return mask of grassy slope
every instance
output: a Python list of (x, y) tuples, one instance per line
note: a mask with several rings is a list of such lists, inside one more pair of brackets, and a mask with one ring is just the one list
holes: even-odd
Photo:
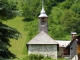
[[(19, 60), (23, 60), (21, 59), (27, 55), (27, 53), (26, 44), (29, 39), (28, 34), (27, 33), (29, 32), (24, 30), (25, 26), (27, 23), (28, 22), (23, 22), (22, 19), (24, 18), (20, 17), (16, 17), (16, 18), (6, 21), (8, 22), (3, 22), (6, 24), (12, 27), (17, 29), (22, 35), (22, 38), (20, 38), (17, 40), (12, 40), (11, 38), (10, 44), (12, 45), (9, 49), (12, 53), (16, 55)], [(17, 7), (20, 9), (21, 9), (20, 4), (21, 2), (20, 1), (17, 3), (19, 3)], [(34, 20), (33, 24), (35, 22)], [(19, 0), (17, 0), (15, 0), (17, 1)], [(28, 24), (30, 24), (29, 22)], [(10, 0), (10, 1), (11, 1), (12, 0)], [(37, 24), (37, 21), (36, 22)], [(67, 38), (67, 37), (66, 36), (66, 38)]]
[[(21, 20), (24, 18), (20, 17), (17, 17), (11, 20), (6, 21), (8, 22), (3, 22), (6, 24), (12, 27), (17, 29), (22, 35), (22, 37), (21, 37), (17, 40), (12, 40), (11, 38), (10, 43), (12, 46), (8, 49), (17, 56), (18, 59), (19, 57), (19, 60), (25, 56), (26, 54), (27, 56), (27, 52), (26, 48), (24, 48), (26, 45), (28, 38), (27, 31), (24, 30), (24, 28), (26, 24), (26, 23)], [(25, 54), (24, 55), (24, 53), (25, 53)]]
[[(10, 43), (12, 45), (9, 49), (11, 52), (17, 56), (17, 59), (15, 60), (22, 60), (27, 54), (26, 44), (29, 39), (28, 30), (24, 31), (26, 30), (23, 29), (27, 27), (27, 29), (32, 28), (33, 31), (35, 30), (33, 28), (36, 28), (34, 26), (38, 26), (37, 25), (38, 22), (35, 20), (33, 20), (29, 22), (23, 22), (23, 18), (21, 17), (16, 17), (16, 18), (6, 21), (8, 22), (3, 22), (6, 24), (12, 27), (17, 29), (22, 35), (22, 37), (21, 37), (17, 40), (12, 40), (11, 38)], [(32, 24), (32, 25), (31, 26), (31, 24)], [(38, 29), (36, 29), (36, 30), (37, 30)], [(34, 34), (35, 33), (33, 33), (33, 34)]]

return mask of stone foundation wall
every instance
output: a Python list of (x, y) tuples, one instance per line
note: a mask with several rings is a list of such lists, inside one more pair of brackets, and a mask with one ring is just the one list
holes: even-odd
[(28, 54), (41, 54), (45, 56), (50, 56), (52, 58), (57, 59), (57, 45), (28, 45)]

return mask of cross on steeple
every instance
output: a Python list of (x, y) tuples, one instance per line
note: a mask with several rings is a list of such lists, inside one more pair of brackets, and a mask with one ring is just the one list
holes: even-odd
[(42, 8), (44, 8), (44, 1), (42, 0)]

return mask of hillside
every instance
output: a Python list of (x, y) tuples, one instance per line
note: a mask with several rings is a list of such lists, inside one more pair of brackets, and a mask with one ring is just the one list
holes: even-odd
[(49, 25), (49, 31), (50, 37), (51, 35), (54, 39), (65, 40), (70, 40), (71, 39), (70, 34), (73, 30), (74, 31), (78, 33), (79, 34), (80, 34), (79, 29), (80, 31), (79, 27), (80, 19), (80, 15), (79, 10), (80, 12), (80, 6), (79, 8), (80, 4), (80, 1), (78, 0), (72, 0), (68, 1), (70, 0), (65, 0), (65, 1), (60, 3), (56, 6), (53, 6), (52, 11), (51, 9), (51, 14), (49, 16), (49, 21), (48, 19)]
[(12, 40), (11, 38), (10, 42), (11, 46), (9, 49), (11, 52), (17, 56), (17, 58), (21, 58), (24, 57), (25, 54), (26, 54), (27, 56), (27, 52), (24, 54), (24, 53), (26, 50), (27, 49), (24, 50), (24, 46), (25, 46), (28, 38), (27, 35), (27, 31), (24, 30), (25, 25), (26, 23), (21, 20), (24, 18), (20, 17), (16, 17), (16, 18), (6, 21), (8, 22), (3, 22), (6, 24), (12, 27), (17, 29), (22, 35), (22, 36), (17, 39), (19, 40)]
[[(69, 0), (71, 1), (67, 0), (60, 0), (62, 1), (58, 0), (51, 1), (47, 0), (47, 1), (44, 0), (44, 7), (46, 12), (49, 17), (48, 20), (48, 27), (49, 35), (53, 38), (57, 40), (61, 40), (59, 39), (64, 40), (70, 40), (70, 33), (73, 31), (77, 32), (79, 34), (80, 33), (79, 30), (80, 28), (78, 28), (77, 29), (77, 25), (79, 27), (79, 24), (80, 20), (79, 22), (80, 16), (79, 18), (80, 14), (79, 12), (80, 10), (80, 6), (79, 8), (80, 4), (80, 1), (78, 0)], [(19, 0), (13, 1), (8, 0), (11, 2), (16, 3), (17, 3), (16, 6), (17, 4), (17, 8), (19, 12), (19, 15), (24, 17), (26, 19), (32, 21), (30, 20), (35, 20), (38, 16), (40, 14), (41, 6), (42, 5), (41, 1), (35, 0), (35, 4), (34, 2), (33, 4), (34, 1), (32, 0), (29, 1), (25, 0), (17, 1)], [(75, 22), (76, 20), (76, 24)], [(32, 30), (31, 28), (30, 30)], [(33, 30), (35, 30), (34, 28)]]
[[(18, 38), (18, 40), (11, 39), (10, 41), (11, 47), (9, 49), (12, 53), (16, 55), (17, 59), (19, 59), (19, 60), (24, 58), (27, 54), (27, 52), (26, 43), (34, 36), (36, 36), (32, 34), (34, 34), (37, 29), (36, 27), (36, 30), (35, 29), (35, 25), (38, 26), (37, 25), (36, 20), (32, 21), (25, 21), (24, 18), (20, 17), (16, 17), (13, 19), (11, 19), (6, 22), (2, 22), (5, 24), (7, 24), (7, 25), (16, 29), (21, 33), (21, 37)], [(33, 29), (30, 35), (30, 33), (29, 33), (31, 29), (31, 28), (34, 29), (34, 31)], [(36, 24), (34, 24), (35, 22)], [(30, 26), (31, 25), (33, 26)], [(36, 34), (37, 34), (37, 33), (36, 32)], [(32, 36), (31, 37), (31, 35), (32, 35)]]
[[(17, 16), (11, 19), (9, 19), (6, 21), (1, 21), (5, 24), (16, 29), (20, 32), (22, 36), (17, 39), (19, 40), (11, 39), (10, 40), (11, 47), (9, 49), (12, 53), (16, 55), (17, 58), (15, 59), (19, 59), (19, 60), (24, 58), (27, 54), (27, 52), (26, 43), (38, 33), (38, 18), (37, 18), (41, 10), (41, 1), (35, 0), (35, 4), (34, 2), (33, 4), (34, 1), (32, 0), (20, 0), (22, 1), (16, 0), (9, 0), (7, 1), (12, 2), (14, 7), (15, 3), (16, 3), (17, 12)], [(70, 35), (71, 31), (74, 31), (78, 33), (79, 35), (80, 33), (79, 29), (80, 30), (79, 24), (80, 26), (80, 1), (78, 0), (66, 0), (58, 1), (60, 0), (55, 1), (57, 0), (52, 1), (48, 0), (44, 0), (45, 3), (44, 4), (45, 6), (44, 7), (46, 12), (49, 17), (48, 18), (48, 33), (53, 39), (58, 40), (70, 40), (71, 36)], [(13, 5), (11, 3), (9, 4)]]

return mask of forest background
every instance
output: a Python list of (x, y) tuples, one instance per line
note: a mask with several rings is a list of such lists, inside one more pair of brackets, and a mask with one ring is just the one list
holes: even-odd
[[(26, 43), (37, 34), (38, 34), (38, 22), (39, 18), (38, 17), (42, 8), (42, 0), (0, 0), (0, 57), (1, 59), (14, 58), (20, 59), (24, 58), (27, 54), (27, 52)], [(79, 27), (80, 23), (80, 1), (78, 0), (44, 0), (44, 8), (46, 12), (46, 13), (48, 16), (48, 33), (53, 39), (58, 40), (70, 40), (71, 38), (70, 33), (73, 31), (78, 33), (79, 36), (80, 32), (80, 25)]]

